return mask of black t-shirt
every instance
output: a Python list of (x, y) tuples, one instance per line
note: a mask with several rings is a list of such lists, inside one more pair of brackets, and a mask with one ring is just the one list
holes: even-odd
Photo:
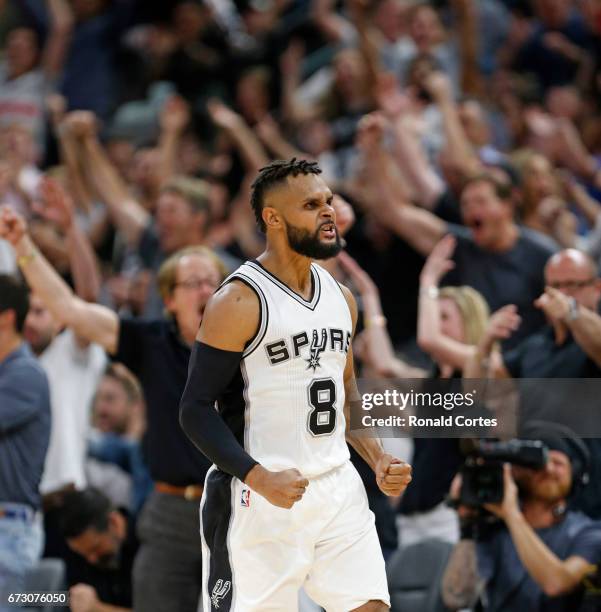
[(190, 348), (181, 339), (174, 323), (167, 320), (145, 321), (121, 319), (118, 349), (114, 359), (123, 363), (139, 377), (145, 395), (147, 415), (147, 429), (145, 439), (145, 449), (152, 480), (167, 482), (178, 487), (193, 484), (203, 484), (206, 473), (211, 464), (186, 436), (179, 423), (179, 404), (187, 379)]
[(457, 197), (450, 191), (447, 190), (441, 194), (435, 203), (433, 211), (435, 215), (447, 222), (459, 225), (463, 225), (460, 207), (460, 203)]
[(413, 438), (414, 448), (411, 461), (412, 469), (412, 482), (403, 494), (399, 507), (399, 512), (405, 515), (426, 512), (434, 508), (444, 500), (449, 491), (452, 480), (459, 470), (464, 460), (459, 447), (459, 439), (443, 438), (417, 438)]
[(78, 556), (78, 563), (74, 564), (69, 577), (70, 586), (79, 583), (87, 584), (95, 588), (99, 599), (103, 603), (126, 608), (133, 608), (132, 577), (133, 564), (139, 545), (136, 535), (135, 522), (124, 510), (123, 513), (127, 521), (127, 535), (119, 551), (118, 558), (115, 568), (103, 569), (90, 564), (83, 558)]
[(142, 234), (138, 246), (138, 253), (145, 268), (157, 271), (162, 263), (165, 259), (165, 255), (161, 248), (157, 231), (155, 226), (152, 222), (147, 225)]
[[(416, 436), (413, 440), (413, 452), (411, 460), (412, 470), (412, 480), (411, 484), (404, 493), (398, 508), (399, 513), (406, 515), (430, 511), (444, 500), (449, 491), (452, 480), (459, 470), (464, 460), (460, 451), (459, 438), (424, 438)], [(440, 369), (435, 365), (430, 378), (424, 380), (423, 390), (435, 393), (455, 393), (462, 391), (461, 376), (460, 372), (454, 372), (451, 378), (440, 378)], [(429, 417), (438, 417), (441, 409), (432, 407), (420, 408), (420, 416)]]
[(541, 328), (544, 323), (544, 318), (540, 310), (532, 304), (544, 291), (544, 266), (549, 257), (557, 250), (553, 242), (537, 232), (520, 227), (518, 240), (508, 252), (491, 252), (483, 249), (476, 245), (469, 230), (464, 227), (448, 224), (448, 231), (456, 237), (457, 244), (453, 258), (457, 267), (443, 279), (445, 284), (470, 286), (477, 290), (484, 296), (492, 312), (507, 304), (515, 304), (522, 319), (520, 327), (504, 344), (505, 348), (514, 347), (524, 338)]
[(587, 355), (570, 334), (563, 344), (556, 345), (554, 329), (547, 326), (547, 328), (536, 333), (527, 338), (513, 349), (503, 352), (503, 361), (506, 368), (513, 378), (596, 378), (601, 376), (601, 368)]

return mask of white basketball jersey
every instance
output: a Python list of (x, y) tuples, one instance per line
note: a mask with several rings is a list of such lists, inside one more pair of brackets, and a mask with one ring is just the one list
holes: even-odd
[(345, 420), (343, 411), (345, 396), (343, 375), (352, 334), (352, 320), (347, 303), (339, 285), (329, 273), (316, 264), (311, 264), (312, 298), (306, 300), (283, 283), (254, 260), (244, 264), (225, 280), (225, 284), (237, 278), (252, 288), (259, 298), (261, 313), (259, 331), (244, 351), (239, 375), (218, 403), (220, 412), (248, 453), (266, 468), (272, 470), (296, 468), (306, 477), (314, 477), (340, 465), (350, 457), (345, 440)]

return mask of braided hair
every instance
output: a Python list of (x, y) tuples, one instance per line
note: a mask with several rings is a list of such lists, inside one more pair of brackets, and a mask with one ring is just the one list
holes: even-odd
[(262, 212), (264, 204), (264, 193), (274, 186), (285, 181), (288, 176), (295, 177), (299, 175), (317, 175), (322, 172), (317, 163), (299, 159), (293, 158), (290, 160), (276, 160), (264, 167), (260, 169), (259, 174), (251, 186), (251, 203), (256, 219), (258, 225), (263, 233), (267, 229), (262, 218)]

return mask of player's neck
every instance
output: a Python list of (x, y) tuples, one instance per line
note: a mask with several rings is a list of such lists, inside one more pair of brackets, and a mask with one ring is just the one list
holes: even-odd
[(312, 288), (310, 268), (312, 260), (295, 252), (290, 249), (283, 250), (271, 247), (268, 245), (266, 249), (257, 259), (262, 266), (291, 289), (305, 298), (309, 300)]

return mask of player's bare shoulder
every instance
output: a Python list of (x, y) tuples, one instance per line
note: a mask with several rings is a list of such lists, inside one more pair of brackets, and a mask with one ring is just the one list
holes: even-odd
[(223, 350), (242, 351), (247, 343), (256, 333), (260, 319), (260, 307), (259, 300), (255, 292), (244, 283), (238, 280), (234, 280), (221, 287), (211, 298), (207, 304), (197, 338), (200, 341)]

